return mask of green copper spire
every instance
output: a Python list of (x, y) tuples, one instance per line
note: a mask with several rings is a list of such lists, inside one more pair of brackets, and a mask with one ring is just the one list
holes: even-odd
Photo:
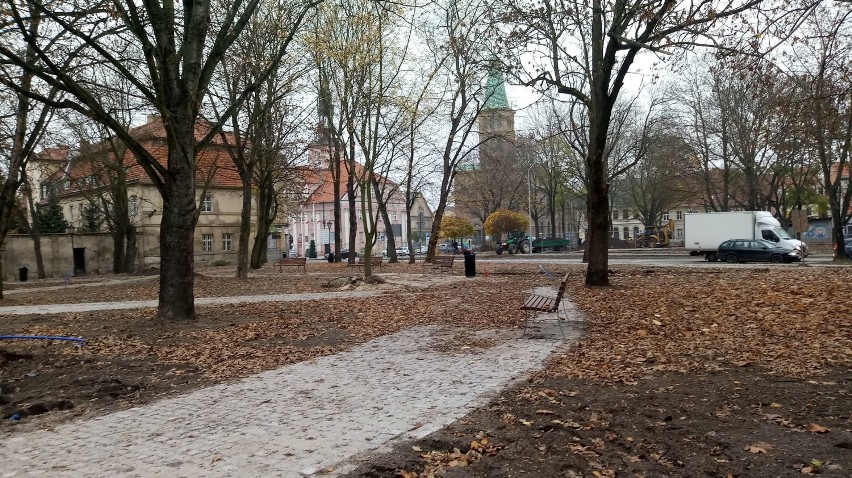
[(505, 83), (503, 75), (500, 71), (492, 70), (489, 73), (485, 90), (486, 96), (484, 109), (508, 109), (509, 107), (505, 87)]

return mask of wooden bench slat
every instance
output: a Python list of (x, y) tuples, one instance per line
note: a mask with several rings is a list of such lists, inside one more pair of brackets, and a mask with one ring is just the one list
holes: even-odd
[[(558, 316), (559, 306), (564, 296), (569, 276), (567, 272), (562, 281), (555, 297), (549, 297), (534, 293), (530, 295), (520, 308), (522, 310), (528, 310), (543, 313), (557, 312), (556, 319), (564, 339), (565, 336), (562, 324)], [(530, 319), (529, 315), (525, 318), (524, 335), (526, 335), (527, 327), (529, 323)]]
[(434, 256), (432, 260), (432, 268), (452, 268), (456, 256)]
[(281, 258), (278, 262), (273, 265), (279, 269), (279, 273), (283, 271), (283, 267), (288, 266), (297, 267), (301, 267), (306, 270), (306, 257), (296, 257), (294, 258)]
[[(378, 267), (382, 267), (383, 263), (383, 256), (372, 256), (369, 261), (372, 266)], [(347, 263), (347, 267), (356, 267), (360, 268), (365, 265), (364, 258), (360, 257), (353, 263)]]

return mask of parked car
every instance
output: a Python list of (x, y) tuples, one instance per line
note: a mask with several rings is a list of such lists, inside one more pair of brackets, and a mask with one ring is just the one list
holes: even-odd
[[(345, 260), (349, 258), (349, 250), (348, 248), (344, 248), (342, 249), (341, 250), (341, 259)], [(358, 253), (356, 251), (354, 254), (354, 257), (358, 257)]]
[[(852, 259), (852, 237), (848, 237), (844, 239), (844, 252), (847, 258)], [(837, 250), (837, 245), (835, 242), (834, 246), (834, 250)]]
[(718, 260), (725, 261), (730, 263), (747, 262), (755, 262), (766, 261), (774, 263), (790, 262), (802, 260), (800, 250), (780, 248), (773, 242), (761, 239), (733, 239), (723, 242), (719, 247), (717, 253)]
[(453, 249), (452, 244), (446, 243), (440, 243), (442, 244), (438, 244), (438, 248), (439, 252), (446, 253), (452, 253)]
[(404, 257), (408, 255), (409, 255), (409, 250), (406, 246), (401, 248), (396, 248), (396, 255), (399, 257)]

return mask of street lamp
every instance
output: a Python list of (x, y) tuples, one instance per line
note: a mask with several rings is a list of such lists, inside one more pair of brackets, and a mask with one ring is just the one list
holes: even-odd
[(418, 247), (422, 247), (423, 238), (422, 233), (422, 229), (424, 217), (423, 213), (422, 208), (420, 208), (418, 214)]
[(536, 164), (532, 163), (527, 170), (528, 188), (528, 212), (530, 217), (529, 228), (529, 236), (530, 240), (529, 247), (529, 252), (531, 256), (533, 252), (532, 242), (533, 240), (532, 233), (532, 225), (533, 217), (532, 219), (531, 198), (531, 169)]

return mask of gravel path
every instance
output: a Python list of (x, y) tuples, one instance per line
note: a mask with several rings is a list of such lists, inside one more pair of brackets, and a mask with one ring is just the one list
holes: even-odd
[[(542, 367), (545, 360), (556, 348), (564, 345), (558, 327), (545, 319), (538, 323), (537, 338), (521, 338), (518, 331), (487, 331), (476, 334), (482, 347), (446, 348), (458, 334), (468, 339), (470, 332), (431, 326), (413, 328), (363, 344), (345, 352), (255, 375), (234, 383), (215, 386), (143, 406), (84, 421), (69, 423), (56, 428), (7, 436), (0, 446), (1, 477), (37, 476), (42, 477), (198, 477), (265, 476), (298, 477), (323, 472), (326, 477), (352, 468), (359, 456), (399, 440), (423, 436), (458, 419), (513, 382)], [(580, 331), (569, 327), (569, 341), (578, 338)]]
[[(104, 310), (115, 310), (149, 308), (156, 308), (159, 300), (146, 300), (144, 301), (102, 302), (90, 303), (37, 305), (29, 306), (10, 306), (0, 307), (0, 315), (15, 315), (52, 314), (70, 312), (82, 312)], [(237, 296), (195, 298), (195, 305), (216, 305), (236, 303), (281, 302), (344, 298), (348, 297), (367, 297), (383, 293), (380, 291), (341, 291), (331, 292)]]

